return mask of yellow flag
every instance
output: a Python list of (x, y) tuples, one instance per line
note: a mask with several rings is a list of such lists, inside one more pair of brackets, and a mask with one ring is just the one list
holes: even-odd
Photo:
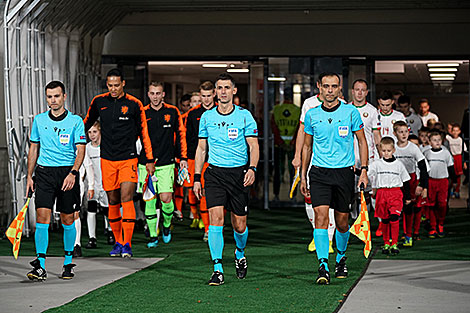
[(29, 197), (26, 202), (24, 206), (12, 222), (6, 232), (7, 237), (13, 245), (13, 254), (16, 260), (18, 256), (20, 245), (24, 223), (25, 217), (28, 207), (31, 198)]
[(291, 200), (293, 198), (293, 194), (300, 180), (300, 168), (301, 167), (297, 168), (296, 172), (290, 192), (290, 196)]
[(370, 225), (366, 202), (363, 191), (361, 191), (361, 207), (360, 214), (352, 226), (349, 231), (356, 236), (365, 243), (364, 251), (364, 255), (367, 259), (372, 249), (371, 236)]

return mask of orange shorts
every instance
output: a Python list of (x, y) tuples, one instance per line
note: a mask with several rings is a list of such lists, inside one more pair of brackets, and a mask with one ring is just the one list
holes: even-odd
[(138, 159), (136, 158), (127, 160), (117, 161), (112, 161), (101, 158), (101, 165), (103, 188), (106, 191), (110, 191), (115, 190), (120, 188), (121, 183), (125, 182), (129, 182), (138, 183), (138, 177), (137, 173), (138, 163)]
[[(189, 184), (186, 180), (185, 180), (183, 184), (184, 187), (192, 188), (194, 183), (195, 164), (195, 160), (192, 159), (188, 159), (188, 169), (190, 180)], [(209, 164), (206, 161), (203, 166), (202, 172), (201, 175), (201, 183), (203, 187), (204, 185), (204, 173)]]

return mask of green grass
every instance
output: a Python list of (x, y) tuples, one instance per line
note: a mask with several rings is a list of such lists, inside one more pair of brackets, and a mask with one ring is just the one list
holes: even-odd
[[(190, 230), (188, 221), (176, 224), (173, 233), (173, 241), (167, 245), (162, 244), (156, 249), (145, 248), (146, 239), (140, 231), (134, 233), (133, 250), (136, 257), (165, 257), (163, 261), (96, 290), (61, 307), (49, 310), (51, 312), (199, 312), (215, 311), (226, 312), (334, 312), (350, 289), (359, 278), (367, 263), (363, 255), (363, 244), (352, 235), (348, 251), (349, 278), (341, 280), (333, 278), (329, 286), (315, 286), (317, 264), (316, 255), (308, 253), (306, 248), (312, 237), (312, 231), (303, 208), (284, 208), (270, 211), (254, 210), (250, 213), (248, 225), (250, 233), (247, 246), (248, 274), (246, 280), (236, 280), (233, 261), (234, 243), (231, 227), (227, 226), (224, 232), (225, 241), (224, 258), (225, 285), (217, 287), (208, 286), (207, 282), (212, 271), (212, 265), (207, 244), (202, 242), (202, 231)], [(410, 249), (403, 249), (397, 259), (469, 259), (470, 215), (463, 210), (452, 210), (447, 220), (448, 237), (432, 240), (425, 238)], [(51, 242), (48, 255), (63, 255), (61, 233), (51, 233)], [(111, 247), (103, 243), (104, 239), (101, 235), (98, 250), (84, 250), (87, 256), (106, 256)], [(21, 248), (20, 255), (34, 255), (32, 238), (25, 238)], [(11, 246), (7, 240), (1, 240), (0, 245), (0, 255), (11, 255)], [(334, 255), (330, 255), (330, 269), (334, 268)], [(375, 248), (383, 243), (374, 237)], [(80, 276), (80, 269), (78, 265), (76, 273)], [(374, 257), (383, 258), (378, 252)], [(86, 238), (86, 228), (82, 237)], [(80, 264), (79, 258), (75, 263)]]

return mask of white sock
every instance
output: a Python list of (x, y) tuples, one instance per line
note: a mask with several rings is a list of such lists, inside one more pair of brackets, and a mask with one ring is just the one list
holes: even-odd
[(158, 233), (158, 229), (160, 220), (161, 213), (161, 209), (159, 209), (161, 208), (157, 209), (156, 214), (157, 212), (157, 219), (156, 230)]
[(314, 210), (312, 206), (312, 204), (309, 204), (305, 203), (305, 207), (308, 218), (312, 226), (312, 228), (315, 228), (315, 215)]
[(77, 245), (81, 246), (81, 241), (80, 243), (81, 235), (81, 222), (80, 218), (79, 218), (75, 220), (76, 236), (75, 245), (73, 246)]
[(111, 229), (108, 218), (107, 216), (104, 216), (104, 228), (110, 231), (111, 231)]
[(329, 241), (332, 242), (336, 227), (335, 224), (335, 213), (334, 209), (330, 208), (329, 209), (329, 216), (328, 233)]
[(87, 223), (89, 238), (96, 238), (96, 212), (87, 212)]

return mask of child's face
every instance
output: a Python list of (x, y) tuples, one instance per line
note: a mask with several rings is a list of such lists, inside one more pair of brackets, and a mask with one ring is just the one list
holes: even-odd
[(431, 147), (434, 149), (439, 149), (441, 147), (442, 143), (442, 139), (440, 135), (435, 135), (431, 137), (430, 140)]
[(419, 132), (419, 138), (423, 145), (428, 145), (429, 143), (428, 133), (426, 132)]
[(409, 133), (408, 127), (404, 126), (401, 126), (397, 128), (397, 129), (394, 133), (399, 143), (404, 143), (408, 141)]
[(461, 134), (461, 130), (460, 127), (453, 127), (451, 132), (449, 133), (451, 134), (453, 138), (459, 138), (457, 137)]
[(380, 144), (380, 148), (382, 156), (386, 159), (390, 159), (395, 151), (395, 149), (394, 145), (390, 144)]
[(100, 140), (101, 135), (100, 131), (97, 127), (93, 126), (88, 130), (88, 135), (90, 139), (93, 143), (95, 143)]
[(452, 132), (453, 127), (452, 124), (449, 123), (447, 127), (447, 131), (450, 135)]

